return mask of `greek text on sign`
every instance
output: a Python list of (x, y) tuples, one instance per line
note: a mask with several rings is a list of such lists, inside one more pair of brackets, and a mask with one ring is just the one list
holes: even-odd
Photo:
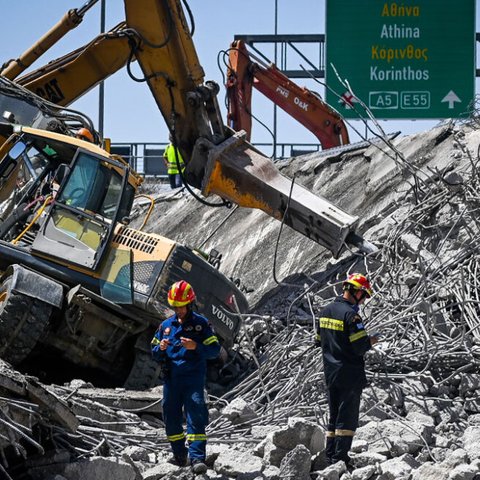
[(469, 116), (468, 108), (475, 95), (475, 12), (476, 0), (416, 0), (405, 2), (374, 0), (327, 0), (326, 59), (327, 103), (337, 107), (346, 118), (356, 118), (367, 117), (363, 105), (367, 106), (377, 118), (455, 118)]

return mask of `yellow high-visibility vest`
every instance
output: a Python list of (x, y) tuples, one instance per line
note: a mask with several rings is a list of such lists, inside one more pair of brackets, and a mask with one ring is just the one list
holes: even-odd
[[(174, 148), (172, 144), (169, 144), (164, 151), (163, 156), (167, 161), (167, 174), (178, 174), (179, 172), (177, 165), (177, 161)], [(183, 172), (185, 167), (183, 158), (177, 148), (178, 159), (180, 166)]]

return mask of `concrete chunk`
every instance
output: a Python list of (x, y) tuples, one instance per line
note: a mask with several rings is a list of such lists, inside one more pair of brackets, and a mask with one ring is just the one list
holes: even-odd
[(382, 480), (396, 480), (402, 477), (407, 477), (411, 474), (412, 470), (414, 470), (420, 466), (420, 463), (415, 460), (411, 455), (407, 454), (399, 457), (388, 460), (380, 465), (380, 470), (382, 474)]
[(280, 466), (280, 477), (283, 479), (288, 479), (290, 478), (298, 480), (310, 480), (311, 455), (309, 450), (303, 445), (297, 445), (292, 451), (288, 452), (282, 460)]
[(214, 470), (218, 473), (236, 478), (241, 477), (245, 478), (245, 480), (250, 476), (252, 480), (257, 476), (261, 475), (262, 467), (262, 460), (249, 452), (243, 452), (235, 451), (230, 449), (229, 451), (220, 453), (213, 466)]
[(430, 443), (433, 431), (432, 429), (421, 424), (409, 422), (402, 422), (394, 420), (386, 420), (380, 423), (372, 422), (356, 430), (356, 435), (357, 439), (367, 441), (369, 445), (369, 451), (388, 455), (392, 448), (396, 449), (397, 454), (405, 453), (407, 452), (413, 454), (418, 451), (424, 446), (425, 442)]
[(113, 457), (93, 457), (88, 459), (73, 463), (67, 465), (62, 474), (69, 480), (96, 480), (100, 479), (105, 480), (136, 480), (136, 473), (132, 466), (123, 461)]
[(222, 411), (222, 415), (224, 416), (234, 424), (240, 424), (248, 421), (253, 419), (257, 417), (257, 415), (247, 402), (240, 397), (235, 399), (225, 407)]

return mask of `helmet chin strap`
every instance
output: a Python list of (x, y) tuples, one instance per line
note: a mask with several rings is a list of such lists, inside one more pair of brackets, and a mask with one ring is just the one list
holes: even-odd
[[(356, 307), (359, 307), (359, 303), (366, 298), (367, 295), (365, 291), (360, 289), (354, 289), (352, 294), (352, 291), (350, 291), (351, 295), (353, 298)], [(361, 297), (358, 299), (356, 294), (359, 290), (361, 293)]]

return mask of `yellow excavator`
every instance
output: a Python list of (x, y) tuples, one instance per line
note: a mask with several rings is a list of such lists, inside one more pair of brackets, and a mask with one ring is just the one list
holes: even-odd
[[(217, 369), (216, 378), (238, 376), (239, 371), (226, 373), (229, 351), (241, 324), (237, 313), (248, 311), (247, 300), (236, 287), (197, 252), (161, 236), (137, 231), (128, 226), (131, 207), (141, 179), (122, 159), (93, 144), (73, 138), (72, 131), (80, 125), (93, 127), (84, 117), (62, 108), (118, 69), (137, 61), (175, 143), (186, 163), (184, 179), (187, 188), (196, 187), (206, 196), (219, 195), (222, 205), (231, 202), (244, 207), (258, 208), (312, 239), (338, 256), (347, 242), (369, 252), (374, 248), (353, 232), (358, 219), (280, 174), (272, 161), (245, 140), (245, 132), (235, 132), (224, 125), (217, 100), (218, 84), (204, 80), (204, 73), (197, 56), (181, 0), (124, 0), (126, 21), (82, 48), (17, 79), (25, 65), (40, 56), (31, 51), (4, 65), (0, 76), (0, 112), (7, 121), (0, 123), (0, 137), (4, 139), (0, 147), (0, 271), (0, 355), (16, 364), (36, 355), (37, 346), (48, 347), (77, 364), (96, 368), (132, 388), (149, 387), (158, 373), (149, 358), (148, 345), (153, 329), (170, 313), (165, 303), (167, 287), (181, 277), (199, 288), (199, 309), (213, 322), (224, 347), (223, 368)], [(46, 35), (45, 46), (59, 34)], [(39, 53), (48, 47), (37, 47)]]
[[(204, 73), (197, 56), (180, 1), (125, 1), (126, 20), (108, 32), (99, 36), (86, 45), (16, 80), (20, 85), (57, 104), (67, 106), (110, 75), (126, 65), (131, 76), (130, 63), (137, 60), (144, 74), (142, 80), (146, 81), (183, 157), (187, 159), (186, 179), (189, 184), (201, 189), (206, 196), (214, 193), (240, 206), (263, 209), (267, 214), (279, 219), (332, 251), (336, 257), (346, 242), (367, 250), (371, 247), (356, 236), (353, 231), (358, 219), (344, 212), (298, 185), (294, 185), (291, 193), (291, 181), (280, 174), (272, 162), (245, 141), (243, 132), (235, 132), (224, 125), (217, 103), (218, 85), (210, 81), (204, 82)], [(5, 71), (10, 79), (9, 70), (18, 74), (20, 69), (11, 67), (13, 63), (29, 64), (23, 58), (32, 58), (26, 51), (17, 62), (12, 60)]]

